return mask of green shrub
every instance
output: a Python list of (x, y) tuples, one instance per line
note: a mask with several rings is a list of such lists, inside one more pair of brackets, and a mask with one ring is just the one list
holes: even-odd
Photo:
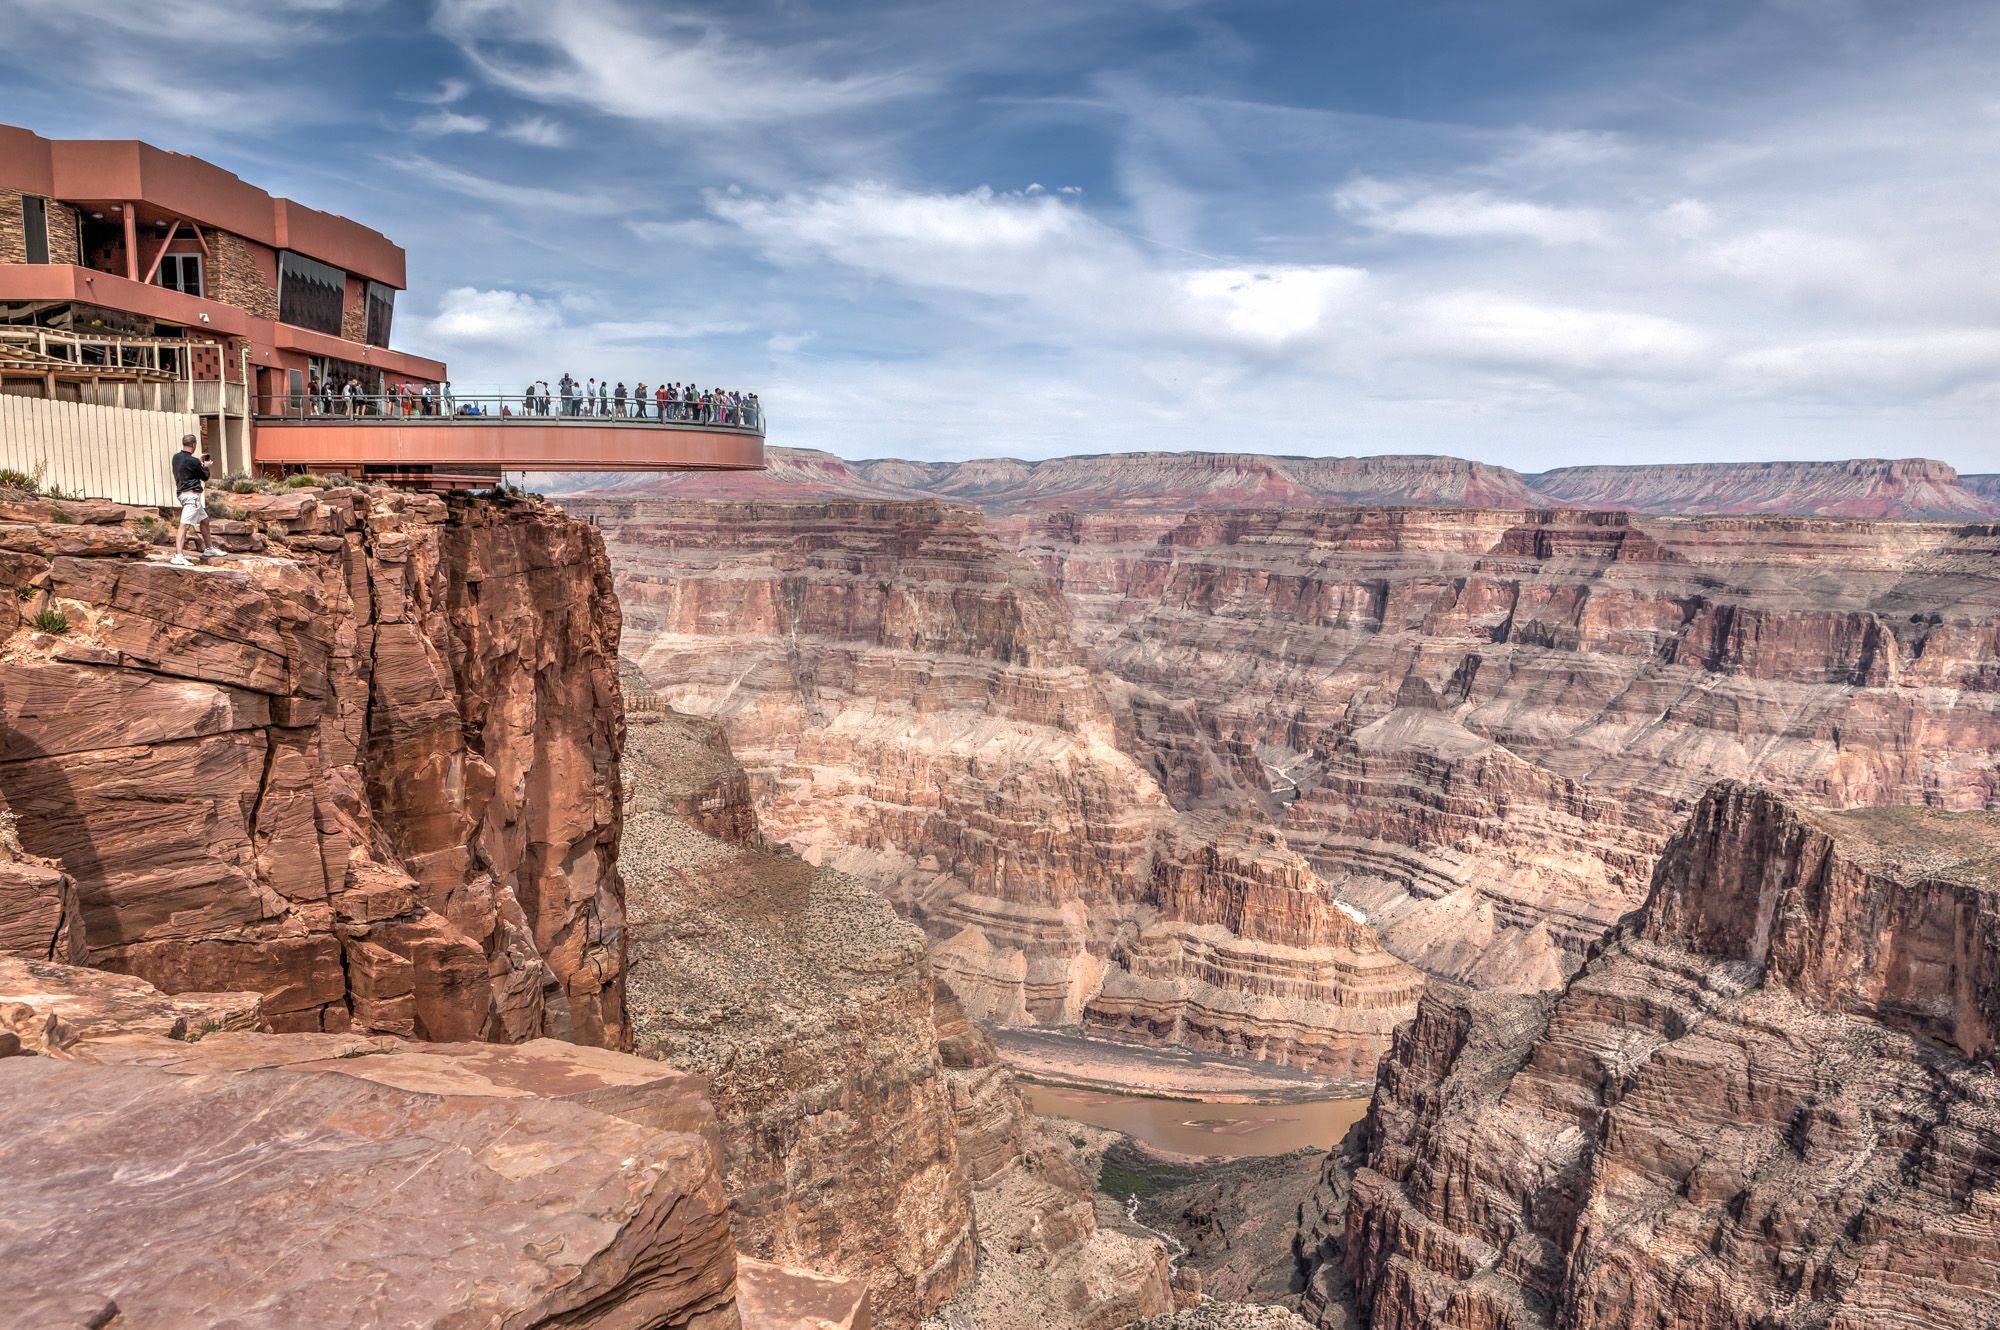
[(342, 477), (322, 475), (308, 472), (303, 472), (286, 477), (282, 484), (290, 488), (302, 488), (309, 487), (328, 489), (339, 487), (350, 482)]
[(175, 529), (157, 516), (147, 515), (140, 518), (136, 524), (136, 533), (140, 539), (151, 545), (162, 546), (172, 544)]
[(71, 625), (67, 615), (55, 609), (43, 609), (36, 614), (33, 620), (34, 627), (39, 631), (54, 634), (63, 634), (69, 631)]
[(55, 500), (75, 501), (80, 500), (84, 497), (81, 493), (69, 491), (57, 485), (50, 485), (43, 488), (41, 492), (44, 497)]
[(12, 468), (0, 468), (0, 489), (17, 490), (35, 494), (39, 488), (39, 478)]
[(222, 499), (218, 495), (210, 494), (207, 498), (206, 509), (210, 517), (225, 520), (239, 520), (243, 511), (235, 505)]
[(24, 601), (33, 597), (37, 592), (36, 588), (30, 585), (23, 584), (16, 587), (16, 592), (17, 598)]

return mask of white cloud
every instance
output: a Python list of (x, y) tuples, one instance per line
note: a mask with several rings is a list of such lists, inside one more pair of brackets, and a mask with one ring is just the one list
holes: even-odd
[(1619, 373), (1645, 377), (1680, 373), (1705, 351), (1706, 341), (1699, 331), (1676, 321), (1643, 313), (1536, 303), (1475, 290), (1430, 297), (1417, 304), (1411, 328), (1416, 345), (1447, 356), (1498, 369), (1589, 374)]
[(528, 146), (551, 148), (562, 146), (568, 142), (568, 135), (561, 125), (545, 117), (530, 116), (513, 121), (500, 131), (501, 136)]
[(1730, 364), (1744, 386), (1766, 393), (1828, 395), (1838, 398), (1877, 398), (1886, 393), (1931, 396), (1947, 394), (1970, 386), (2000, 382), (2000, 328), (1954, 328), (1846, 335), (1756, 349), (1736, 356)]
[(436, 30), (459, 47), (487, 79), (516, 94), (544, 102), (586, 106), (608, 115), (680, 127), (756, 123), (803, 118), (867, 107), (922, 91), (927, 81), (905, 71), (819, 73), (811, 57), (750, 35), (739, 39), (712, 21), (682, 10), (635, 10), (613, 0), (568, 0), (560, 6), (537, 0), (440, 0), (432, 20)]
[(462, 113), (442, 108), (436, 111), (417, 118), (411, 123), (410, 130), (424, 137), (439, 137), (464, 134), (481, 134), (489, 129), (490, 123), (484, 116)]
[(1189, 273), (1184, 280), (1186, 291), (1201, 305), (1213, 307), (1229, 330), (1246, 339), (1275, 345), (1321, 330), (1331, 310), (1349, 300), (1367, 279), (1364, 269), (1340, 266), (1299, 266), (1262, 269), (1212, 269)]
[(1427, 191), (1411, 184), (1361, 177), (1334, 192), (1333, 203), (1349, 219), (1372, 230), (1396, 234), (1458, 239), (1513, 238), (1532, 240), (1548, 245), (1601, 243), (1606, 237), (1605, 218), (1596, 210), (1550, 206), (1497, 196), (1487, 191)]
[(450, 77), (441, 80), (435, 90), (402, 94), (406, 100), (422, 104), (443, 106), (457, 103), (469, 94), (471, 86), (465, 79)]
[(441, 297), (438, 312), (424, 323), (424, 330), (431, 335), (453, 343), (492, 346), (523, 345), (553, 333), (562, 323), (556, 304), (513, 290), (483, 290), (469, 286), (450, 289)]
[(562, 214), (610, 214), (626, 204), (606, 190), (573, 191), (526, 185), (500, 177), (484, 175), (454, 167), (421, 154), (407, 153), (383, 157), (383, 163), (438, 188), (470, 198), (510, 208)]

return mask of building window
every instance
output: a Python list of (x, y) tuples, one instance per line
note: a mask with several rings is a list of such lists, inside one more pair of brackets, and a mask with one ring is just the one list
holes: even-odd
[(346, 287), (345, 271), (290, 251), (281, 251), (278, 314), (279, 321), (338, 337), (342, 332), (342, 311)]
[(201, 256), (196, 254), (168, 254), (161, 259), (157, 279), (159, 284), (167, 288), (196, 296), (204, 295)]
[(385, 348), (389, 346), (393, 316), (395, 289), (378, 282), (370, 281), (366, 289), (366, 318), (365, 339), (368, 344)]
[(26, 259), (27, 263), (44, 264), (49, 262), (47, 219), (47, 200), (41, 196), (24, 195), (22, 199), (22, 212)]

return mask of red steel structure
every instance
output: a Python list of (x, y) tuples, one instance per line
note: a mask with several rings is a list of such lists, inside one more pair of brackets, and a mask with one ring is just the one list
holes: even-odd
[[(211, 394), (224, 425), (232, 400), (242, 417), (231, 438), (251, 467), (367, 474), (408, 483), (471, 484), (517, 470), (759, 469), (763, 464), (762, 417), (746, 413), (744, 425), (671, 420), (537, 417), (506, 408), (483, 414), (321, 411), (351, 379), (371, 402), (448, 378), (445, 363), (390, 347), (396, 297), (406, 286), (405, 252), (384, 235), (355, 221), (271, 195), (212, 163), (133, 140), (55, 140), (0, 124), (0, 355), (34, 335), (42, 355), (20, 355), (0, 391), (56, 394), (94, 368), (108, 374), (131, 366), (132, 345), (144, 345), (150, 365), (129, 373), (239, 387)], [(50, 338), (99, 347), (119, 338), (119, 367), (47, 364)]]

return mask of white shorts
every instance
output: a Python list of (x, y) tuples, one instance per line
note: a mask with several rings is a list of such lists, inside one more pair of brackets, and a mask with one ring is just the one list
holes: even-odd
[(180, 493), (179, 498), (181, 507), (180, 524), (184, 526), (197, 524), (207, 518), (204, 490), (191, 490)]

